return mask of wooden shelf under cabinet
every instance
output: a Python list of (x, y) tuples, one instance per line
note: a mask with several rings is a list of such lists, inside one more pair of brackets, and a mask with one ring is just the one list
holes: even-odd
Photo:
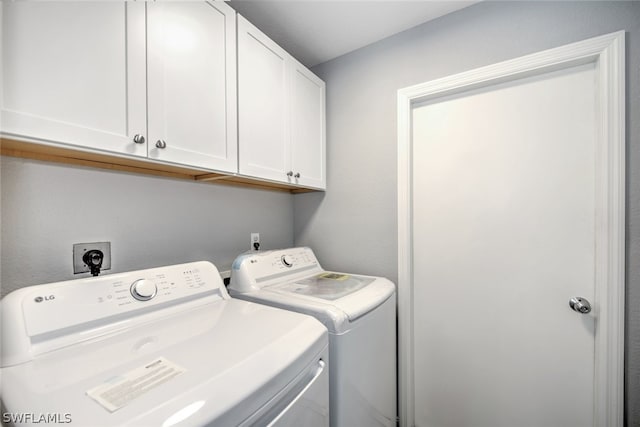
[(0, 155), (81, 166), (149, 175), (161, 176), (171, 178), (220, 184), (274, 191), (287, 192), (292, 194), (319, 191), (319, 190), (260, 180), (249, 177), (232, 174), (215, 173), (181, 166), (156, 162), (145, 159), (135, 159), (106, 153), (85, 151), (62, 147), (3, 138), (0, 138)]

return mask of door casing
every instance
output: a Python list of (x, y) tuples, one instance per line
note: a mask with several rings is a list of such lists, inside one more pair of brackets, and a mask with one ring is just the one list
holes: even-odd
[(415, 105), (449, 95), (588, 63), (596, 64), (599, 108), (597, 115), (599, 133), (596, 143), (596, 226), (595, 293), (598, 304), (598, 325), (595, 337), (594, 405), (594, 425), (623, 426), (624, 350), (625, 221), (625, 32), (620, 31), (590, 39), (405, 88), (398, 90), (398, 236), (399, 406), (400, 425), (404, 427), (414, 426), (414, 393), (412, 349), (413, 330), (413, 294), (412, 183), (412, 130), (411, 113)]

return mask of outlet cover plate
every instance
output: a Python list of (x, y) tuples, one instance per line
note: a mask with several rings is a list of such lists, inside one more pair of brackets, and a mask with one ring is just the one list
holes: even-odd
[(255, 249), (253, 245), (256, 243), (260, 244), (260, 234), (257, 232), (252, 232), (250, 235), (250, 249), (253, 250)]
[(96, 249), (102, 251), (104, 255), (101, 271), (110, 269), (111, 265), (110, 242), (93, 242), (91, 243), (83, 243), (73, 244), (73, 262), (74, 274), (89, 272), (90, 268), (83, 261), (83, 256), (87, 251)]

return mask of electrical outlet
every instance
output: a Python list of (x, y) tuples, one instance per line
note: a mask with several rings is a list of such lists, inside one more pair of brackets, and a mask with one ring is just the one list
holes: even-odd
[[(251, 233), (250, 248), (252, 250), (258, 250), (260, 245), (260, 237), (259, 233)], [(257, 244), (257, 248), (256, 246)]]
[(111, 263), (110, 242), (93, 242), (91, 243), (81, 243), (73, 245), (73, 262), (74, 274), (89, 272), (90, 268), (83, 260), (83, 256), (87, 251), (94, 250), (100, 250), (104, 256), (101, 268), (101, 270), (109, 270), (111, 267)]

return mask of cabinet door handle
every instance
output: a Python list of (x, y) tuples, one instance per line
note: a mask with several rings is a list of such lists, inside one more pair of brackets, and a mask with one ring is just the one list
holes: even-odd
[(289, 177), (292, 177), (293, 175), (293, 171), (288, 171), (286, 175)]
[(140, 134), (136, 134), (133, 139), (134, 143), (138, 144), (142, 144), (146, 141), (145, 140), (144, 136)]
[(158, 140), (156, 143), (156, 147), (160, 149), (162, 149), (166, 148), (167, 143), (163, 140)]
[(299, 172), (295, 174), (294, 177), (298, 179), (302, 176), (301, 175)]

